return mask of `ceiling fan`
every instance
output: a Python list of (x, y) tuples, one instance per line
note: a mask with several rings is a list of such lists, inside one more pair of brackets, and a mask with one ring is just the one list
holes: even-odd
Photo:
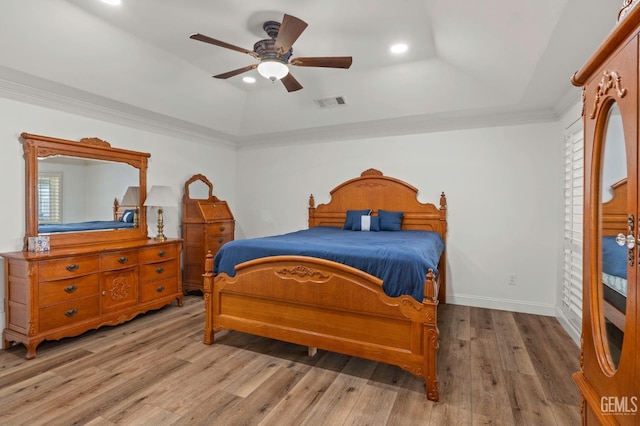
[(247, 54), (257, 59), (258, 63), (213, 76), (215, 78), (226, 79), (257, 68), (259, 73), (272, 81), (280, 80), (288, 92), (292, 92), (302, 89), (302, 85), (295, 79), (289, 71), (288, 65), (308, 67), (349, 68), (352, 63), (352, 56), (334, 57), (299, 57), (291, 58), (293, 44), (305, 29), (308, 24), (300, 19), (290, 15), (285, 14), (281, 23), (274, 21), (268, 21), (263, 24), (263, 29), (271, 38), (257, 41), (252, 51), (215, 39), (199, 33), (192, 34), (189, 38)]

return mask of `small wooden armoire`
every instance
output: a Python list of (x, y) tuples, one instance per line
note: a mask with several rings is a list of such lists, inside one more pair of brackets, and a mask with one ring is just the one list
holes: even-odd
[(590, 425), (640, 424), (640, 329), (637, 322), (640, 317), (640, 293), (638, 289), (640, 258), (640, 196), (638, 192), (640, 177), (638, 165), (639, 153), (640, 94), (638, 82), (640, 75), (640, 7), (637, 0), (625, 0), (617, 25), (590, 59), (573, 77), (573, 84), (582, 88), (584, 135), (584, 181), (583, 302), (580, 371), (573, 375), (583, 398), (583, 424)]
[(203, 291), (203, 281), (204, 263), (206, 255), (210, 251), (214, 256), (222, 245), (234, 239), (234, 233), (235, 221), (227, 202), (220, 200), (213, 195), (213, 185), (203, 174), (197, 174), (186, 180), (182, 202), (183, 270), (183, 289), (185, 293), (194, 290)]

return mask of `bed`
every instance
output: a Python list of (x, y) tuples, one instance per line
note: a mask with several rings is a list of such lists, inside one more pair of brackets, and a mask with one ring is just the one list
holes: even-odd
[(627, 180), (623, 179), (611, 186), (612, 198), (608, 201), (602, 204), (602, 225), (603, 229), (602, 252), (602, 284), (604, 309), (605, 317), (613, 323), (620, 330), (624, 332), (626, 307), (627, 281), (627, 249), (625, 245), (621, 246), (616, 242), (616, 236), (620, 233), (627, 233), (628, 226), (627, 199)]
[[(348, 212), (371, 209), (371, 217), (379, 217), (386, 212), (403, 212), (400, 230), (435, 235), (443, 244), (434, 263), (423, 275), (419, 295), (390, 296), (385, 291), (385, 283), (382, 279), (355, 267), (332, 260), (330, 256), (316, 257), (307, 252), (303, 256), (296, 252), (278, 254), (245, 261), (235, 266), (235, 272), (216, 272), (214, 258), (210, 253), (206, 256), (203, 278), (206, 317), (204, 343), (213, 344), (215, 331), (230, 329), (307, 346), (311, 354), (318, 348), (396, 365), (424, 379), (427, 398), (436, 402), (439, 398), (436, 360), (438, 347), (437, 304), (446, 302), (446, 196), (441, 194), (439, 207), (417, 201), (417, 188), (398, 179), (385, 176), (378, 170), (368, 169), (356, 178), (346, 181), (332, 190), (330, 202), (316, 206), (312, 195), (309, 201), (309, 231), (351, 233), (369, 237), (373, 234), (393, 234), (393, 232), (355, 232), (343, 230)], [(218, 267), (225, 253), (227, 242), (216, 255)]]
[(116, 229), (131, 229), (137, 226), (136, 213), (137, 207), (133, 206), (121, 206), (116, 198), (113, 205), (113, 220), (88, 221), (71, 223), (38, 223), (38, 233), (43, 234), (66, 232), (94, 231)]

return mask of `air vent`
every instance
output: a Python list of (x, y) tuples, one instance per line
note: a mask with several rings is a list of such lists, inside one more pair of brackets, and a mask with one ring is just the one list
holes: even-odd
[(314, 101), (319, 108), (327, 108), (348, 105), (344, 96), (337, 96), (321, 99), (314, 99)]

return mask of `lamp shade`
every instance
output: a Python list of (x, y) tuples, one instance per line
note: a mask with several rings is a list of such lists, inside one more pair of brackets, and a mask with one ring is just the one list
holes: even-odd
[(126, 191), (121, 201), (120, 205), (125, 206), (139, 206), (139, 186), (129, 186)]
[(279, 61), (275, 60), (264, 60), (257, 66), (258, 73), (264, 77), (273, 81), (279, 80), (286, 76), (289, 72), (288, 67), (283, 63)]
[(145, 201), (144, 206), (153, 206), (158, 207), (169, 206), (173, 206), (176, 204), (176, 200), (172, 190), (170, 186), (165, 186), (153, 185), (150, 190)]

